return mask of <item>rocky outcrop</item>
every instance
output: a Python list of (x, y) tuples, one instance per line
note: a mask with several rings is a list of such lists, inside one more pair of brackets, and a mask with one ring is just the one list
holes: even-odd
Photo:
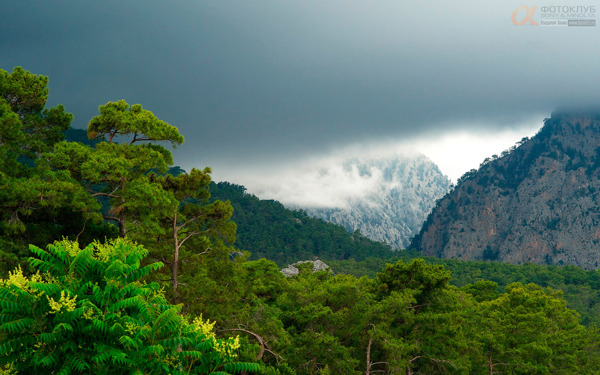
[(313, 273), (316, 272), (330, 270), (329, 266), (320, 260), (315, 260), (313, 261), (309, 260), (307, 261), (300, 261), (290, 265), (287, 267), (280, 270), (280, 272), (286, 276), (286, 277), (295, 276), (299, 274), (299, 270), (297, 266), (303, 264), (312, 263)]
[(423, 155), (419, 154), (409, 156), (367, 160), (349, 159), (344, 164), (344, 168), (350, 169), (355, 168), (363, 175), (380, 175), (380, 181), (373, 190), (363, 197), (348, 199), (346, 207), (342, 208), (302, 208), (310, 215), (343, 226), (350, 232), (358, 231), (366, 237), (373, 240), (387, 243), (393, 247), (399, 249), (405, 248), (411, 239), (418, 231), (437, 200), (449, 190), (451, 183), (449, 179), (441, 173), (438, 167), (430, 160)]
[(502, 155), (485, 160), (477, 171), (473, 170), (463, 176), (452, 191), (439, 201), (410, 245), (428, 255), (469, 260), (496, 260), (519, 264), (527, 262), (542, 264), (574, 264), (587, 269), (598, 268), (600, 257), (600, 112), (578, 112), (574, 113), (556, 112), (544, 124), (538, 134), (531, 139), (524, 139)]

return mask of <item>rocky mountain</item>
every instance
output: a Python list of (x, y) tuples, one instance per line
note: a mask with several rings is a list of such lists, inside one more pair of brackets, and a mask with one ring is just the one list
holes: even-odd
[(378, 182), (365, 196), (348, 198), (345, 207), (337, 208), (317, 208), (311, 207), (303, 208), (308, 214), (345, 227), (349, 232), (360, 231), (362, 235), (373, 240), (388, 243), (393, 247), (401, 249), (406, 247), (413, 236), (417, 233), (425, 219), (437, 200), (449, 190), (451, 182), (432, 161), (422, 154), (407, 156), (398, 156), (382, 159), (369, 159), (365, 160), (351, 159), (344, 161), (344, 169), (350, 170), (357, 169), (359, 176), (378, 177)]
[(587, 269), (598, 268), (600, 256), (600, 112), (554, 112), (550, 119), (545, 119), (543, 128), (531, 139), (524, 139), (499, 157), (495, 156), (485, 160), (477, 171), (472, 170), (459, 179), (455, 188), (437, 203), (420, 232), (413, 240), (411, 246), (427, 255), (468, 260), (496, 260), (519, 264), (526, 262), (542, 264), (574, 264)]

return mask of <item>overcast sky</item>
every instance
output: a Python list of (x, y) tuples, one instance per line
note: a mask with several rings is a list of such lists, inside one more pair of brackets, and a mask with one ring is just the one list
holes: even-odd
[[(454, 179), (485, 157), (509, 147), (517, 140), (536, 131), (556, 107), (599, 103), (600, 27), (550, 27), (512, 24), (511, 18), (518, 6), (538, 7), (531, 19), (539, 24), (548, 1), (428, 1), (241, 0), (187, 1), (65, 1), (19, 0), (4, 3), (0, 15), (0, 68), (10, 71), (16, 65), (50, 77), (50, 104), (63, 103), (75, 116), (74, 127), (85, 128), (100, 104), (119, 99), (141, 104), (162, 119), (178, 127), (187, 140), (175, 153), (175, 161), (185, 168), (212, 166), (215, 178), (249, 185), (262, 174), (272, 176), (302, 161), (335, 154), (339, 150), (358, 149), (364, 144), (373, 149), (417, 145)], [(565, 5), (588, 6), (595, 3), (569, 0)], [(526, 19), (527, 9), (516, 13), (517, 24)]]

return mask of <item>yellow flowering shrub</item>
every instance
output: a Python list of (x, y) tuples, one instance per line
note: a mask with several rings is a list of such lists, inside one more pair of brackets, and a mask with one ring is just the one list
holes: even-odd
[(224, 340), (220, 340), (215, 342), (214, 349), (222, 355), (222, 356), (232, 358), (236, 358), (237, 356), (236, 350), (240, 348), (239, 336), (237, 336), (232, 341), (231, 339), (226, 341)]
[(236, 350), (240, 348), (239, 336), (236, 336), (235, 339), (221, 340), (217, 339), (213, 330), (216, 322), (211, 323), (208, 319), (204, 321), (201, 314), (199, 317), (195, 317), (192, 322), (192, 325), (196, 331), (204, 335), (207, 339), (212, 341), (214, 349), (223, 357), (236, 358), (237, 356)]
[(24, 276), (20, 265), (13, 271), (9, 271), (9, 275), (8, 279), (0, 279), (0, 286), (6, 286), (13, 285), (30, 293), (29, 282), (38, 282), (42, 281), (42, 277), (39, 272), (33, 275), (29, 278)]
[(199, 317), (195, 317), (192, 322), (192, 324), (196, 331), (201, 333), (207, 337), (208, 338), (215, 338), (215, 334), (213, 331), (216, 322), (209, 323), (211, 322), (209, 320), (203, 321), (202, 317), (202, 313)]
[(3, 367), (5, 368), (0, 367), (0, 375), (10, 375), (17, 374), (17, 372), (14, 368), (14, 366), (13, 364), (9, 364), (5, 366)]
[(52, 310), (50, 313), (55, 313), (60, 312), (64, 307), (67, 312), (75, 311), (76, 306), (76, 300), (77, 296), (70, 298), (66, 295), (64, 289), (61, 293), (61, 297), (58, 302), (52, 298), (47, 296), (49, 304)]
[(77, 244), (63, 241), (48, 246), (47, 250), (31, 246), (31, 252), (38, 257), (29, 259), (31, 266), (39, 272), (27, 278), (19, 266), (0, 282), (0, 314), (4, 317), (0, 329), (0, 374), (23, 373), (119, 373), (125, 366), (140, 373), (186, 373), (209, 374), (218, 372), (237, 373), (244, 371), (257, 372), (260, 367), (254, 363), (236, 363), (239, 339), (218, 339), (214, 332), (215, 323), (199, 317), (190, 322), (180, 315), (182, 305), (170, 305), (157, 283), (146, 283), (143, 278), (163, 265), (159, 263), (141, 264), (148, 251), (121, 238), (104, 245), (93, 244), (79, 250)]
[(65, 239), (64, 239), (60, 241), (55, 241), (54, 245), (59, 246), (65, 250), (70, 256), (75, 257), (81, 250), (78, 242), (76, 241), (72, 241)]

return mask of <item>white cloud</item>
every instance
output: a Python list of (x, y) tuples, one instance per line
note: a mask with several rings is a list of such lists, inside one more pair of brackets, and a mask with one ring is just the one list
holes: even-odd
[(263, 181), (264, 185), (254, 187), (258, 195), (278, 200), (284, 203), (297, 205), (301, 207), (345, 207), (348, 199), (357, 199), (369, 193), (381, 183), (381, 173), (374, 171), (370, 176), (360, 175), (356, 165), (348, 168), (341, 165), (329, 164), (331, 160), (327, 160), (318, 170), (307, 168), (303, 169), (287, 170), (280, 176), (274, 176), (270, 179)]
[(269, 170), (269, 172), (260, 174), (253, 173), (241, 174), (237, 176), (239, 183), (243, 184), (250, 192), (264, 199), (275, 199), (285, 204), (303, 207), (346, 207), (348, 199), (358, 199), (373, 191), (382, 181), (382, 176), (380, 171), (376, 169), (371, 169), (368, 174), (361, 174), (356, 165), (344, 165), (344, 159), (338, 154), (312, 158), (296, 163)]
[(384, 183), (381, 171), (375, 167), (369, 167), (368, 173), (360, 173), (356, 164), (348, 162), (354, 160), (363, 161), (385, 159), (400, 155), (415, 155), (416, 151), (405, 142), (390, 142), (379, 142), (355, 144), (326, 153), (279, 165), (272, 165), (267, 168), (253, 169), (246, 169), (236, 172), (234, 177), (222, 179), (243, 185), (252, 193), (263, 199), (274, 199), (288, 205), (303, 207), (316, 207), (339, 208), (346, 207), (349, 200), (359, 199), (376, 190), (378, 186)]
[(420, 151), (437, 164), (441, 171), (449, 177), (454, 182), (466, 172), (472, 169), (477, 169), (484, 159), (495, 154), (499, 155), (524, 137), (531, 137), (542, 127), (539, 120), (524, 124), (519, 128), (499, 131), (494, 133), (486, 132), (473, 132), (463, 131), (443, 134), (434, 139), (421, 139), (415, 142), (414, 147)]
[(356, 200), (376, 191), (379, 186), (385, 183), (381, 171), (372, 166), (369, 173), (360, 173), (356, 165), (348, 163), (349, 159), (362, 161), (387, 159), (399, 156), (407, 157), (423, 154), (437, 164), (443, 174), (455, 181), (463, 174), (472, 168), (476, 169), (485, 158), (503, 151), (509, 148), (524, 137), (534, 135), (541, 126), (541, 122), (537, 119), (508, 130), (503, 130), (493, 133), (489, 132), (464, 131), (425, 136), (417, 139), (392, 139), (355, 144), (291, 162), (273, 163), (267, 167), (263, 164), (254, 168), (237, 169), (215, 175), (215, 180), (225, 180), (245, 186), (249, 192), (263, 199), (274, 199), (290, 206), (340, 208), (346, 207), (349, 200)]

